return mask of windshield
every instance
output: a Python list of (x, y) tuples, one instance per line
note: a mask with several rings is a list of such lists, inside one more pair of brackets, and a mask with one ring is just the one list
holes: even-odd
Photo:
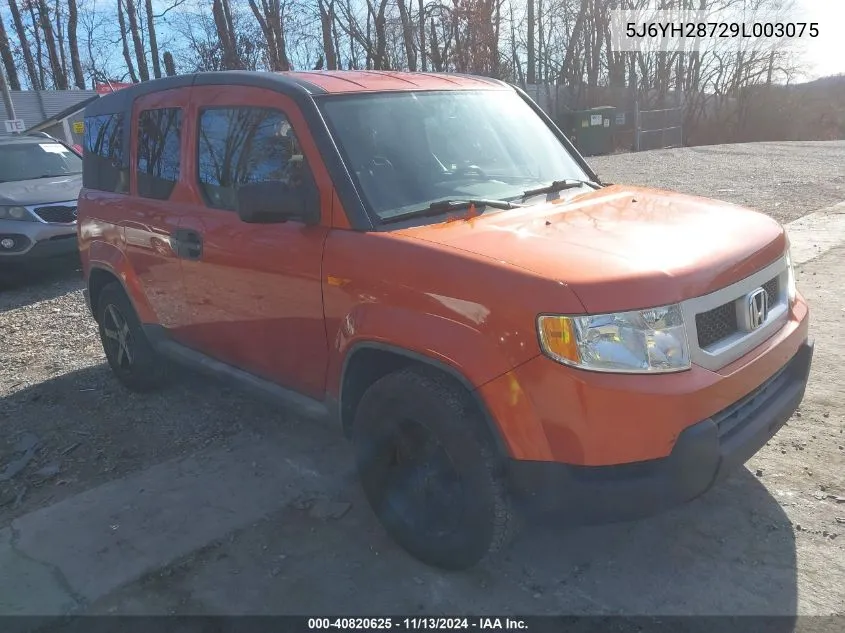
[(348, 165), (370, 210), (382, 221), (417, 210), (423, 211), (434, 201), (475, 199), (520, 200), (524, 191), (565, 179), (584, 180), (588, 177), (547, 125), (515, 91), (449, 91), (359, 95), (327, 98), (322, 102), (323, 112)]
[(63, 176), (82, 173), (82, 161), (80, 157), (61, 144), (53, 142), (37, 143), (5, 144), (0, 151), (0, 182), (20, 181)]

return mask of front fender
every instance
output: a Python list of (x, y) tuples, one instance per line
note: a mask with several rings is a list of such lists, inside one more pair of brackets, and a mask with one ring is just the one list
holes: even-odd
[(350, 311), (341, 322), (333, 341), (334, 347), (329, 364), (329, 393), (339, 394), (342, 371), (347, 356), (360, 343), (373, 343), (398, 348), (448, 367), (464, 379), (464, 383), (473, 390), (507, 372), (518, 362), (523, 362), (538, 354), (538, 350), (515, 342), (509, 345), (507, 332), (495, 340), (488, 333), (440, 315), (376, 303), (360, 304)]

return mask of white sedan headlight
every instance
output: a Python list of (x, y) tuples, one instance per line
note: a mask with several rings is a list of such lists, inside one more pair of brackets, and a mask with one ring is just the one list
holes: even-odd
[(37, 221), (33, 215), (24, 207), (18, 206), (0, 206), (0, 220), (6, 219), (7, 220), (24, 221), (35, 222)]
[(592, 371), (627, 373), (661, 373), (681, 371), (690, 368), (689, 346), (682, 314), (678, 304), (650, 309), (598, 315), (578, 316), (543, 315), (538, 318), (538, 330), (541, 346), (545, 354), (558, 362)]

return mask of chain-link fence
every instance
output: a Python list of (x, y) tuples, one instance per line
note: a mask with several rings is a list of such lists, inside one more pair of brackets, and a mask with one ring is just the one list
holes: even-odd
[(635, 109), (634, 134), (634, 150), (638, 151), (683, 146), (683, 108), (679, 107), (663, 109), (640, 110), (638, 105)]

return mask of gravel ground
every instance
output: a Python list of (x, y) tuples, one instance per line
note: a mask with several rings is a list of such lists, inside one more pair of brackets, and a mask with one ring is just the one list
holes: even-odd
[[(243, 428), (242, 421), (256, 417), (271, 424), (279, 413), (250, 402), (248, 398), (187, 373), (170, 388), (144, 397), (127, 391), (115, 381), (105, 360), (96, 326), (89, 314), (82, 294), (83, 282), (77, 265), (62, 262), (54, 268), (0, 283), (0, 313), (0, 417), (4, 425), (0, 447), (0, 528), (8, 524), (14, 517), (122, 475), (174, 457), (218, 444)], [(15, 476), (3, 482), (3, 470), (34, 438), (38, 440), (32, 451), (22, 453), (27, 465)]]
[(720, 199), (757, 209), (784, 223), (821, 208), (833, 205), (845, 199), (845, 141), (823, 142), (757, 143), (707, 146), (650, 151), (588, 158), (589, 164), (608, 182), (638, 184)]

